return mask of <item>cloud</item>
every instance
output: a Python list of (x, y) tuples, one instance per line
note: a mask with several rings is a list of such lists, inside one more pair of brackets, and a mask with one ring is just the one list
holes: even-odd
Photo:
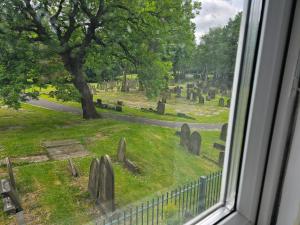
[(202, 35), (207, 33), (209, 30), (209, 28), (218, 27), (226, 25), (229, 19), (230, 18), (234, 17), (238, 12), (242, 11), (243, 0), (202, 0), (202, 8), (200, 12), (200, 15), (197, 15), (195, 19), (193, 21), (196, 25), (196, 29), (195, 34), (197, 42), (199, 43)]

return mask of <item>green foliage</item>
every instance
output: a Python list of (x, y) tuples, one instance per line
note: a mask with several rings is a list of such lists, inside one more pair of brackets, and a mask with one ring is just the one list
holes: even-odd
[(232, 83), (234, 72), (236, 55), (237, 51), (239, 34), (240, 25), (242, 13), (238, 13), (233, 19), (230, 19), (227, 25), (223, 27), (211, 29), (208, 34), (203, 36), (195, 54), (193, 66), (194, 70), (201, 74), (203, 79), (206, 80), (209, 78), (209, 75), (213, 75), (213, 79), (218, 81), (220, 86), (225, 83), (226, 88), (230, 88)]

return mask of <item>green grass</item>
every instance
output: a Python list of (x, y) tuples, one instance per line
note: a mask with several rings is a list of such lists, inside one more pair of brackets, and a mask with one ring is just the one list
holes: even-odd
[[(173, 93), (171, 99), (167, 100), (166, 109), (166, 115), (161, 115), (151, 112), (145, 112), (141, 111), (141, 108), (150, 108), (156, 109), (156, 105), (159, 98), (155, 99), (150, 99), (146, 98), (142, 92), (134, 91), (127, 93), (120, 92), (114, 91), (110, 91), (106, 92), (102, 91), (97, 93), (94, 97), (95, 102), (98, 98), (102, 99), (103, 103), (115, 104), (119, 100), (123, 101), (125, 105), (122, 113), (109, 110), (102, 109), (98, 109), (99, 112), (105, 112), (135, 116), (167, 121), (207, 123), (211, 124), (224, 123), (228, 121), (229, 108), (223, 107), (218, 107), (218, 101), (221, 96), (216, 96), (215, 100), (207, 101), (202, 105), (187, 100), (183, 97), (177, 99)], [(46, 94), (53, 88), (49, 87), (47, 89), (43, 89), (40, 97), (47, 100), (75, 107), (81, 107), (80, 103), (72, 102), (65, 102), (57, 100), (53, 98)], [(178, 117), (176, 113), (184, 113), (189, 116), (193, 118), (193, 119)], [(225, 101), (229, 98), (223, 97)]]
[[(112, 156), (115, 174), (116, 196), (117, 207), (123, 207), (142, 199), (157, 195), (179, 185), (196, 179), (201, 176), (221, 169), (203, 157), (205, 155), (217, 160), (217, 152), (211, 145), (219, 139), (219, 131), (201, 131), (202, 141), (202, 156), (191, 155), (179, 145), (179, 137), (175, 136), (175, 130), (173, 129), (108, 120), (99, 120), (85, 121), (76, 115), (52, 111), (24, 104), (22, 109), (18, 111), (7, 109), (0, 109), (0, 154), (1, 158), (8, 156), (15, 157), (34, 155), (45, 153), (40, 143), (45, 140), (68, 139), (70, 138), (80, 140), (90, 152), (92, 156), (73, 160), (81, 173), (80, 178), (72, 178), (67, 169), (67, 161), (53, 161), (42, 163), (15, 166), (16, 179), (25, 211), (25, 218), (35, 224), (82, 224), (92, 220), (96, 214), (96, 209), (88, 196), (87, 187), (89, 168), (92, 158), (107, 154)], [(136, 176), (128, 172), (115, 159), (118, 142), (121, 137), (126, 137), (127, 143), (127, 157), (138, 165), (141, 170), (141, 174)], [(14, 218), (0, 213), (0, 224), (11, 224)], [(0, 169), (0, 175), (3, 175), (4, 168)]]

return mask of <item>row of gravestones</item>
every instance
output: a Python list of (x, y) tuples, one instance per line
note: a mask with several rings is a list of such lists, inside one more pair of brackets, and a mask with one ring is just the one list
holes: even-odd
[[(108, 155), (104, 155), (99, 159), (93, 159), (90, 166), (89, 180), (88, 185), (88, 190), (91, 196), (95, 201), (97, 205), (99, 205), (101, 210), (106, 214), (115, 211), (115, 183), (113, 167), (111, 159)], [(117, 153), (117, 158), (119, 162), (124, 164), (124, 167), (128, 169), (131, 172), (135, 174), (140, 173), (140, 171), (137, 165), (126, 157), (126, 142), (125, 138), (121, 138), (119, 142)]]
[(181, 128), (180, 135), (180, 145), (181, 145), (186, 148), (189, 152), (196, 155), (200, 155), (201, 149), (201, 134), (200, 136), (199, 132), (195, 131), (191, 134), (191, 131), (189, 126), (187, 125), (189, 124), (183, 124)]
[[(218, 105), (221, 107), (225, 107), (225, 102), (224, 98), (220, 98), (219, 101)], [(229, 98), (226, 103), (226, 107), (228, 107), (229, 109), (231, 102), (231, 101)]]
[(122, 106), (123, 106), (123, 102), (121, 101), (117, 101), (117, 105), (104, 104), (101, 99), (97, 99), (96, 104), (95, 102), (95, 106), (103, 109), (107, 109), (116, 111), (121, 112), (123, 111)]
[(10, 215), (15, 214), (17, 219), (17, 224), (21, 225), (25, 225), (24, 217), (22, 212), (23, 212), (19, 195), (16, 186), (15, 178), (14, 176), (12, 164), (8, 156), (5, 160), (6, 166), (7, 167), (8, 179), (1, 179), (0, 182), (0, 193), (2, 197), (3, 201), (3, 211), (8, 214)]

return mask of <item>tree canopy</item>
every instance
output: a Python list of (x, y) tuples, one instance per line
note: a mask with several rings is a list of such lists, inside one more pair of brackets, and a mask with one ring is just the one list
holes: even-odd
[(113, 74), (116, 70), (140, 71), (139, 78), (149, 95), (156, 95), (163, 86), (162, 82), (168, 74), (171, 66), (178, 64), (183, 57), (179, 52), (183, 52), (194, 46), (194, 26), (191, 20), (200, 9), (200, 2), (190, 0), (166, 0), (162, 1), (144, 0), (9, 0), (0, 2), (0, 46), (1, 50), (0, 61), (0, 84), (1, 88), (0, 95), (6, 104), (19, 108), (19, 102), (23, 100), (28, 96), (37, 96), (39, 93), (31, 93), (27, 88), (34, 84), (43, 85), (49, 83), (56, 84), (59, 88), (70, 81), (80, 94), (84, 118), (98, 118), (87, 83), (88, 77), (86, 71), (97, 71), (103, 74)]

